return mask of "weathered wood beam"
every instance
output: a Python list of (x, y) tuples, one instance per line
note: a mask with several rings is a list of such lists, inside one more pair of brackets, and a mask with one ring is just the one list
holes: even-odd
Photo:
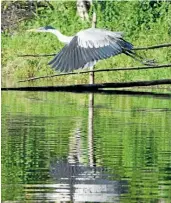
[(74, 85), (56, 86), (43, 86), (29, 87), (31, 86), (25, 87), (9, 87), (1, 88), (2, 91), (10, 91), (8, 90), (15, 91), (65, 91), (72, 92), (72, 91), (76, 92), (95, 91), (106, 88), (126, 88), (131, 87), (150, 86), (167, 84), (171, 84), (171, 79), (163, 79), (161, 80), (142, 81), (127, 82), (111, 83), (89, 84), (80, 84)]
[(142, 47), (136, 47), (132, 49), (134, 50), (142, 50), (155, 49), (159, 48), (170, 47), (171, 45), (171, 43), (166, 43), (164, 44), (156, 45), (152, 46)]
[(152, 66), (148, 66), (134, 67), (122, 68), (118, 68), (102, 69), (92, 70), (76, 72), (63, 73), (57, 74), (48, 75), (44, 76), (34, 77), (18, 81), (19, 82), (24, 82), (31, 81), (39, 79), (48, 78), (63, 76), (68, 75), (75, 75), (91, 73), (100, 72), (104, 72), (117, 71), (121, 71), (138, 70), (155, 69), (166, 68), (170, 68), (171, 66), (171, 64), (162, 64), (164, 65)]
[[(133, 50), (142, 50), (155, 49), (159, 48), (170, 47), (171, 45), (171, 43), (164, 43), (166, 44), (161, 44), (152, 46), (142, 47), (134, 47)], [(56, 54), (57, 53), (53, 53), (51, 54), (24, 54), (23, 55), (21, 54), (16, 56), (21, 57), (42, 57), (55, 56)]]

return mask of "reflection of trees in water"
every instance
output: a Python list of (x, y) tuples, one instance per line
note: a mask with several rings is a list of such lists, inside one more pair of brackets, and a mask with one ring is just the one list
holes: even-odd
[(45, 147), (44, 149), (44, 145), (46, 138), (46, 119), (45, 117), (35, 116), (26, 116), (21, 114), (13, 116), (11, 114), (10, 119), (7, 119), (8, 139), (8, 145), (10, 149), (11, 152), (16, 152), (11, 154), (12, 155), (7, 158), (13, 160), (13, 165), (19, 166), (22, 171), (22, 173), (20, 173), (20, 178), (22, 183), (26, 183), (47, 180), (48, 176), (48, 169), (44, 169), (47, 164), (47, 151)]
[[(87, 124), (85, 124), (85, 117), (71, 113), (75, 111), (75, 106), (69, 112), (72, 116), (65, 116), (66, 112), (57, 114), (52, 108), (53, 114), (41, 114), (39, 110), (37, 116), (29, 114), (16, 114), (16, 112), (10, 115), (6, 112), (3, 127), (3, 141), (2, 146), (3, 154), (2, 159), (3, 167), (4, 185), (10, 185), (11, 196), (19, 196), (18, 183), (30, 184), (23, 187), (33, 187), (24, 194), (36, 198), (41, 196), (45, 199), (48, 197), (51, 201), (51, 190), (54, 195), (58, 193), (65, 195), (64, 189), (65, 185), (70, 196), (83, 194), (83, 188), (87, 193), (91, 191), (96, 195), (103, 194), (115, 194), (118, 196), (126, 191), (128, 182), (120, 181), (121, 177), (125, 177), (129, 182), (130, 190), (126, 197), (133, 195), (138, 199), (140, 193), (143, 201), (148, 198), (156, 198), (157, 192), (160, 197), (170, 197), (170, 181), (171, 180), (169, 135), (170, 129), (170, 113), (167, 100), (162, 100), (151, 99), (144, 100), (153, 103), (153, 110), (151, 104), (140, 102), (135, 97), (131, 99), (126, 97), (119, 101), (117, 96), (114, 97), (110, 96), (111, 101), (109, 106), (101, 102), (104, 106), (96, 106), (95, 123), (94, 129), (88, 128), (88, 135), (85, 135)], [(56, 158), (58, 160), (51, 163), (49, 172), (49, 162)], [(89, 122), (93, 125), (93, 119), (91, 120), (89, 115)], [(5, 197), (9, 197), (7, 190)], [(105, 166), (100, 168), (100, 163)], [(119, 171), (120, 176), (114, 171)], [(93, 111), (89, 108), (91, 112), (93, 118)], [(84, 116), (88, 114), (84, 110)], [(54, 180), (49, 177), (49, 173)], [(49, 184), (50, 180), (54, 184)], [(49, 108), (55, 106), (52, 104)], [(102, 109), (103, 112), (97, 111)], [(48, 107), (44, 112), (48, 111)], [(103, 97), (104, 101), (107, 98)], [(150, 194), (147, 198), (147, 193)], [(161, 100), (163, 105), (161, 106)]]

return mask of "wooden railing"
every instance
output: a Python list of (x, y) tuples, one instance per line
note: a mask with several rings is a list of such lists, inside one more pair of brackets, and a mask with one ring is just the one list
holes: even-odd
[[(82, 71), (76, 72), (63, 73), (50, 75), (35, 77), (33, 77), (26, 79), (18, 81), (19, 82), (23, 82), (36, 80), (45, 78), (49, 78), (62, 76), (71, 75), (77, 75), (89, 73), (101, 72), (118, 71), (128, 71), (133, 70), (131, 71), (140, 70), (154, 69), (165, 68), (170, 68), (171, 66), (171, 64), (162, 64), (162, 65), (144, 66), (140, 67), (136, 67), (120, 68), (101, 69), (95, 70)], [(160, 48), (171, 47), (171, 43), (164, 43), (166, 44), (161, 44), (152, 46), (142, 47), (136, 47), (132, 50), (145, 50), (156, 49)], [(18, 57), (44, 57), (53, 56), (57, 54), (37, 54), (35, 55), (29, 54), (25, 55), (18, 55)]]

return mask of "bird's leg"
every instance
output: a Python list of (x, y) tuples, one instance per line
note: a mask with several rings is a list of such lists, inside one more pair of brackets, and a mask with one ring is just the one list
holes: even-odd
[[(94, 84), (94, 72), (90, 72), (89, 77), (89, 84)], [(94, 67), (95, 66), (90, 66), (90, 71), (93, 71)]]
[(152, 60), (145, 59), (134, 52), (130, 50), (128, 50), (124, 52), (125, 54), (130, 56), (131, 57), (135, 60), (140, 62), (144, 65), (147, 65), (152, 66), (156, 65), (156, 61), (154, 59)]

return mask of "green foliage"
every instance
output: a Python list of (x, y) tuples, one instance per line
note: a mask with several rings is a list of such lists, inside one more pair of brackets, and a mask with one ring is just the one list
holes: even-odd
[[(14, 81), (32, 76), (37, 76), (55, 73), (47, 64), (51, 57), (37, 58), (18, 58), (17, 55), (22, 54), (46, 54), (58, 52), (64, 45), (58, 41), (56, 37), (51, 34), (37, 33), (32, 33), (26, 32), (26, 30), (43, 26), (50, 25), (60, 29), (63, 34), (68, 35), (73, 35), (80, 30), (91, 26), (91, 22), (83, 22), (76, 14), (76, 1), (50, 1), (51, 6), (45, 8), (43, 7), (37, 7), (34, 19), (21, 22), (18, 30), (11, 33), (6, 32), (2, 34), (2, 54), (3, 74), (4, 78), (11, 76)], [(102, 28), (106, 28), (113, 31), (123, 31), (125, 34), (125, 39), (133, 43), (136, 47), (143, 46), (153, 45), (170, 42), (171, 38), (171, 3), (167, 1), (135, 1), (95, 1), (93, 6), (90, 10), (90, 19), (94, 8), (97, 14), (97, 27)], [(120, 81), (142, 79), (152, 79), (167, 78), (171, 73), (169, 69), (159, 69), (161, 70), (143, 71), (130, 72), (107, 73), (98, 73), (96, 76), (96, 82), (119, 80)], [(123, 55), (120, 55), (98, 63), (96, 68), (128, 67), (133, 66), (140, 65), (139, 63), (128, 57)], [(138, 53), (144, 57), (157, 60), (159, 64), (171, 62), (171, 49), (167, 48), (162, 49), (145, 51), (139, 51)], [(87, 82), (87, 78), (85, 76), (69, 77), (55, 79), (51, 80), (59, 83), (63, 81), (73, 83), (73, 81), (80, 82)]]

